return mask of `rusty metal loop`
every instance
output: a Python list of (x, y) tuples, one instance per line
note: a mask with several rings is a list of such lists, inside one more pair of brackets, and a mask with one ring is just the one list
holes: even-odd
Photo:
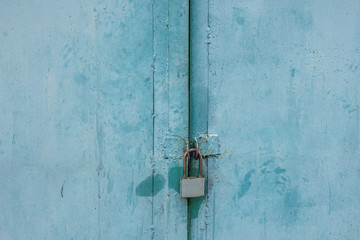
[(193, 149), (190, 149), (186, 152), (184, 153), (183, 160), (183, 178), (186, 178), (186, 159), (190, 153), (197, 152), (199, 156), (199, 176), (201, 179), (202, 175), (202, 154), (198, 151), (196, 149), (192, 148)]
[(190, 160), (189, 147), (189, 139), (186, 139), (187, 151), (188, 155), (187, 156), (187, 162), (191, 161)]

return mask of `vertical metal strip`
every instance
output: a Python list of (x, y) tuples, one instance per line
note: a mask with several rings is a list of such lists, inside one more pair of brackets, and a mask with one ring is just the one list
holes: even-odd
[[(191, 8), (190, 15), (190, 32), (189, 36), (190, 52), (190, 70), (189, 68), (190, 76), (190, 125), (190, 131), (189, 138), (191, 141), (191, 147), (193, 147), (193, 139), (200, 134), (208, 133), (208, 124), (209, 106), (208, 102), (209, 98), (209, 46), (210, 42), (209, 27), (210, 21), (208, 12), (209, 10), (209, 4), (208, 0), (190, 1)], [(203, 215), (204, 212), (202, 203), (206, 200), (206, 194), (204, 197), (196, 198), (189, 200), (189, 223), (188, 240), (197, 235), (201, 235), (205, 232), (199, 229), (205, 229), (205, 219)], [(196, 161), (190, 161), (189, 166), (189, 176), (197, 176), (199, 169)], [(207, 172), (207, 163), (203, 164), (205, 174)], [(196, 232), (200, 231), (200, 233), (195, 233), (194, 228)]]

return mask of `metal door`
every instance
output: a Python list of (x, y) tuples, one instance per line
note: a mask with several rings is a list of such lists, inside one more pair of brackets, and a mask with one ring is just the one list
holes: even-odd
[(0, 239), (185, 239), (187, 234), (187, 213), (186, 200), (180, 200), (178, 182), (181, 175), (181, 162), (177, 158), (183, 154), (184, 141), (188, 136), (188, 3), (184, 0), (160, 1), (125, 0), (121, 1), (2, 1), (0, 11)]
[(359, 16), (360, 6), (359, 1), (235, 1), (227, 0), (219, 1), (191, 1), (190, 36), (191, 57), (190, 94), (191, 103), (190, 140), (201, 134), (218, 134), (221, 145), (221, 154), (207, 157), (204, 161), (204, 174), (207, 178), (207, 197), (190, 201), (190, 239), (360, 239), (360, 160), (359, 138), (360, 46)]
[[(360, 238), (358, 210), (360, 205), (359, 178), (359, 63), (359, 4), (355, 1), (195, 1), (190, 1), (190, 35), (189, 33), (189, 1), (128, 1), (34, 1), (6, 2), (0, 9), (0, 158), (1, 164), (0, 239), (356, 239)], [(186, 139), (217, 133), (221, 146), (219, 153), (207, 155), (203, 162), (207, 188), (205, 197), (188, 200), (179, 199), (179, 182), (182, 175), (182, 156)], [(189, 82), (189, 43), (191, 53)]]

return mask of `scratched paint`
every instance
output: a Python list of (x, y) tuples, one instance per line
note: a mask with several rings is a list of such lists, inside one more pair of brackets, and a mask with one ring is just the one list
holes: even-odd
[[(359, 32), (357, 28), (359, 5), (356, 1), (299, 1), (192, 1), (191, 30), (191, 113), (189, 126), (188, 57), (188, 2), (184, 1), (128, 1), (53, 2), (4, 2), (0, 11), (0, 158), (1, 162), (0, 233), (2, 239), (181, 239), (232, 239), (241, 237), (245, 239), (359, 239), (359, 156)], [(204, 165), (207, 197), (189, 200), (189, 212), (185, 200), (179, 198), (178, 180), (182, 172), (181, 157), (190, 126), (190, 140), (199, 134), (216, 133), (221, 137), (222, 155), (206, 158)], [(190, 174), (197, 174), (196, 163), (192, 163)]]
[[(188, 133), (188, 2), (183, 0), (165, 1), (143, 1), (137, 0), (107, 1), (12, 1), (2, 2), (0, 10), (0, 187), (0, 239), (185, 239), (187, 232), (187, 208), (185, 200), (180, 200), (179, 192), (170, 187), (169, 178), (177, 176), (184, 144)], [(164, 148), (173, 155), (164, 156)]]
[(359, 17), (360, 5), (358, 1), (229, 1), (191, 1), (191, 94), (190, 140), (198, 134), (218, 134), (221, 142), (221, 156), (205, 158), (204, 171), (208, 188), (206, 197), (190, 202), (190, 239), (360, 239), (360, 194), (359, 181), (360, 175), (359, 122), (360, 86), (360, 46)]

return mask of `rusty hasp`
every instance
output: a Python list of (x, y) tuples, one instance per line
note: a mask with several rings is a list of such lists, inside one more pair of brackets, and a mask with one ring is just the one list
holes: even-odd
[(202, 152), (202, 153), (204, 157), (211, 156), (216, 156), (220, 154), (220, 142), (218, 134), (200, 134), (196, 139), (195, 137), (195, 141), (198, 151)]

